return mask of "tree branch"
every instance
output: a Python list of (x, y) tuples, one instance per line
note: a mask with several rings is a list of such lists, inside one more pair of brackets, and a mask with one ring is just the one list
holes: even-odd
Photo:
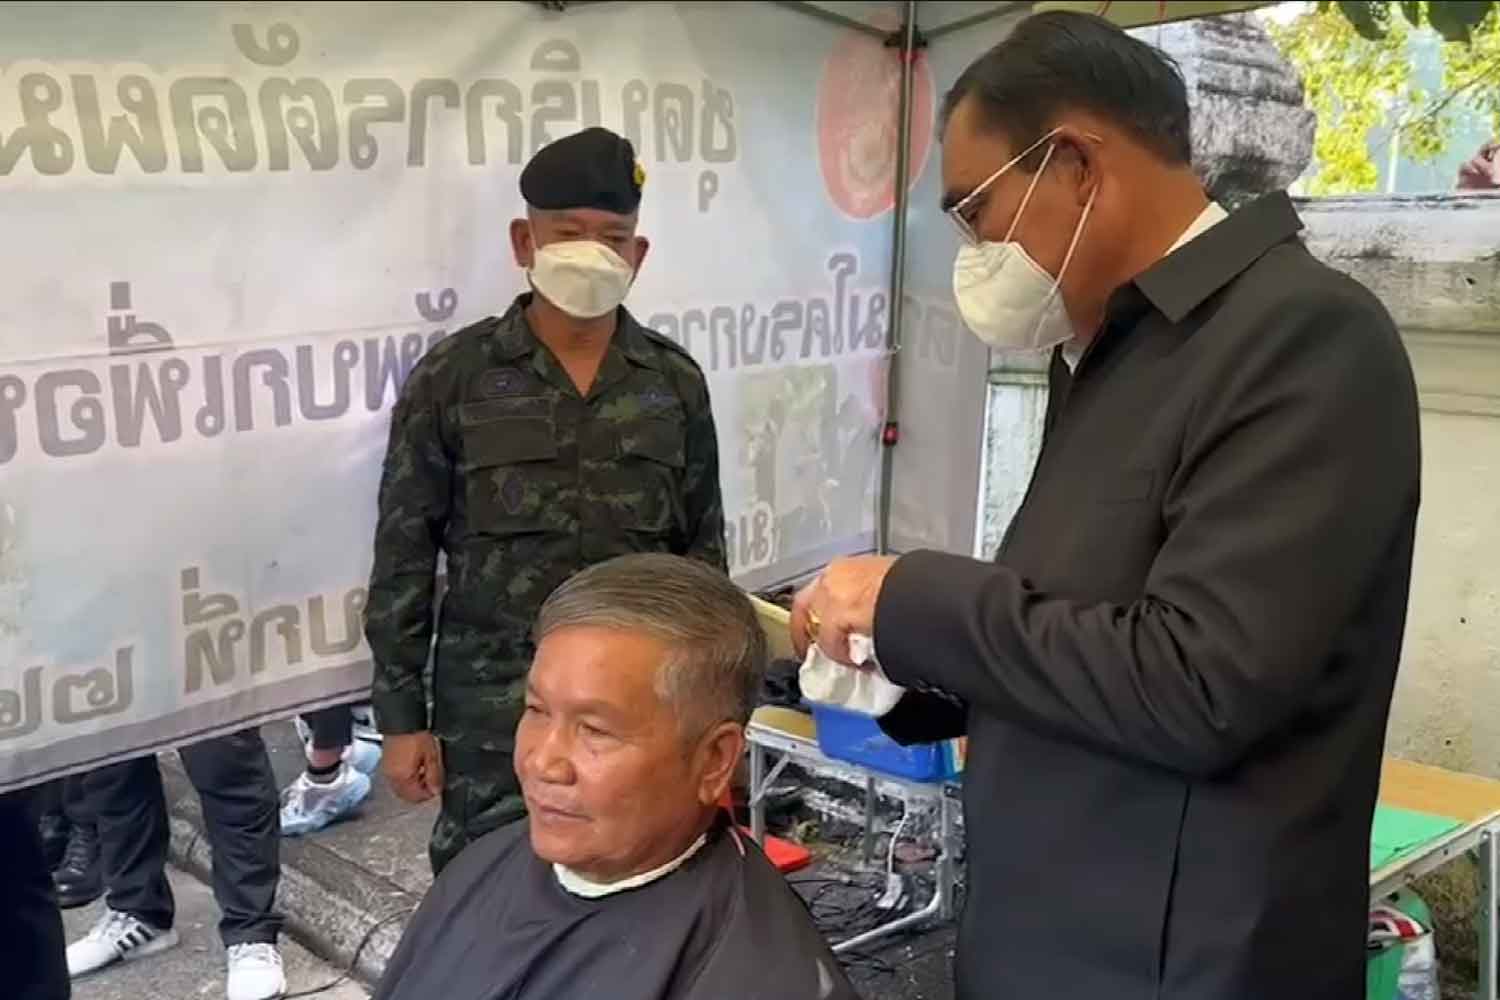
[(1471, 78), (1448, 92), (1415, 117), (1397, 123), (1388, 136), (1377, 145), (1376, 153), (1383, 151), (1396, 135), (1403, 134), (1426, 122), (1434, 119), (1455, 100), (1484, 81), (1500, 73), (1500, 57), (1498, 57)]

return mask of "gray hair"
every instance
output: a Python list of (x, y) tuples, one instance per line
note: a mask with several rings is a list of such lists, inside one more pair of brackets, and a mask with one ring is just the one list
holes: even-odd
[(750, 599), (720, 571), (696, 560), (665, 554), (640, 554), (621, 557), (585, 569), (558, 588), (542, 606), (534, 631), (537, 644), (557, 630), (579, 627), (605, 628), (650, 635), (667, 645), (669, 653), (657, 672), (656, 691), (674, 710), (686, 733), (695, 737), (720, 722), (747, 723), (758, 699), (769, 655), (767, 641)]

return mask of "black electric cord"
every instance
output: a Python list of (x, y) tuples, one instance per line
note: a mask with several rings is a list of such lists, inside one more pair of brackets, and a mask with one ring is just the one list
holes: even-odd
[(395, 921), (410, 916), (415, 910), (415, 906), (390, 914), (371, 925), (365, 933), (356, 948), (346, 970), (337, 978), (324, 985), (309, 989), (283, 994), (282, 1000), (298, 1000), (327, 992), (334, 989), (353, 978), (363, 952), (377, 931)]

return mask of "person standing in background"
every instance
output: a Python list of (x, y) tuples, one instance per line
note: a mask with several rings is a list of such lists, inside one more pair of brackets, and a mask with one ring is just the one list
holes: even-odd
[(381, 754), (381, 738), (374, 726), (371, 708), (367, 705), (334, 705), (296, 718), (295, 724), (303, 743), (307, 767), (281, 794), (280, 820), (282, 836), (299, 836), (315, 832), (351, 814), (367, 797), (371, 788), (370, 775), (378, 768)]
[(0, 853), (7, 874), (0, 881), (0, 951), (4, 956), (0, 971), (4, 978), (4, 995), (19, 1000), (68, 1000), (71, 991), (64, 945), (64, 932), (60, 912), (56, 903), (37, 821), (38, 805), (35, 797), (48, 794), (43, 790), (25, 789), (0, 795)]
[[(227, 953), (227, 1000), (270, 1000), (286, 991), (283, 964), (277, 946), (282, 920), (274, 907), (280, 875), (278, 797), (270, 760), (259, 730), (252, 728), (180, 748), (179, 757), (201, 801), (206, 833), (212, 854), (212, 889), (221, 912), (219, 932)], [(95, 769), (84, 779), (84, 793), (98, 823), (107, 909), (87, 935), (67, 947), (67, 969), (75, 980), (121, 962), (140, 960), (176, 947), (175, 904), (166, 872), (170, 827), (159, 763), (153, 754)]]
[[(437, 874), (471, 841), (526, 815), (513, 764), (514, 735), (523, 707), (526, 671), (534, 652), (531, 629), (540, 605), (557, 586), (588, 565), (640, 551), (692, 556), (724, 572), (726, 564), (717, 439), (706, 380), (692, 356), (673, 341), (641, 326), (622, 304), (649, 249), (637, 228), (644, 174), (627, 139), (592, 127), (542, 148), (520, 174), (527, 215), (510, 223), (511, 250), (532, 286), (502, 317), (487, 318), (442, 340), (415, 366), (394, 407), (381, 487), (365, 631), (376, 663), (371, 697), (384, 742), (383, 770), (398, 795), (413, 803), (442, 795), (429, 852)], [(431, 711), (424, 675), (432, 645), (438, 555), (446, 555), (447, 576), (432, 670)]]
[(100, 856), (100, 847), (96, 820), (87, 803), (85, 791), (85, 775), (79, 774), (49, 782), (36, 793), (41, 810), (40, 825), (43, 846), (52, 875), (59, 906), (64, 910), (88, 905), (100, 897), (104, 892)]
[(63, 809), (64, 791), (64, 779), (54, 779), (32, 789), (30, 797), (36, 814), (41, 847), (49, 871), (55, 871), (61, 864), (69, 840), (70, 822)]

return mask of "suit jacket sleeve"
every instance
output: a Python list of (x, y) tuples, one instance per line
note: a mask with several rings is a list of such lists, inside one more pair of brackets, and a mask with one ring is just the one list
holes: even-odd
[(1193, 776), (1211, 776), (1234, 766), (1250, 748), (1302, 710), (1321, 682), (1335, 642), (1358, 612), (1375, 573), (1410, 535), (1418, 498), (1419, 443), (1416, 397), (1409, 363), (1385, 309), (1355, 285), (1337, 282), (1279, 306), (1235, 368), (1199, 400), (1161, 504), (1166, 534), (1138, 599), (1128, 604), (1086, 603), (1030, 587), (1010, 568), (932, 552), (910, 554), (894, 566), (878, 600), (874, 630), (883, 668), (898, 685), (931, 684), (996, 717)]
[(881, 729), (894, 740), (903, 745), (932, 742), (964, 736), (967, 732), (967, 708), (956, 698), (935, 693), (907, 691), (887, 714), (876, 720)]
[(454, 469), (450, 451), (445, 443), (440, 401), (436, 395), (432, 365), (425, 358), (410, 375), (392, 412), (389, 441), (379, 492), (373, 565), (364, 628), (375, 661), (372, 702), (382, 733), (404, 733), (428, 730), (429, 724), (423, 673), (428, 657), (433, 629), (436, 566), (450, 508)]

